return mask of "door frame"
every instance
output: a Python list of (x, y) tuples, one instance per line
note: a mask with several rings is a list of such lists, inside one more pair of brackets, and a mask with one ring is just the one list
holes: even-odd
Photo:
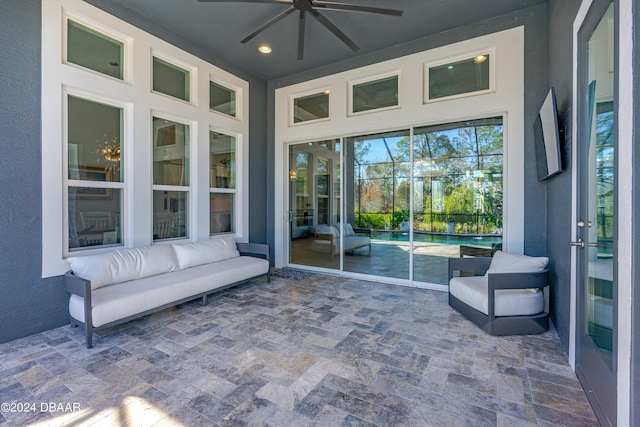
[[(633, 125), (634, 121), (633, 78), (633, 55), (619, 55), (618, 52), (633, 52), (633, 0), (614, 0), (614, 14), (617, 25), (615, 35), (616, 42), (614, 58), (616, 78), (615, 87), (617, 123), (616, 170), (617, 193), (616, 215), (618, 223), (616, 231), (617, 237), (617, 257), (614, 272), (617, 283), (617, 304), (616, 321), (617, 327), (616, 354), (616, 389), (617, 393), (616, 416), (618, 425), (630, 425), (632, 421), (632, 411), (633, 403), (632, 382), (633, 306), (633, 236), (631, 232), (634, 224), (633, 209), (633, 180), (629, 179), (619, 180), (617, 177), (633, 177)], [(573, 84), (572, 107), (572, 152), (571, 165), (577, 165), (577, 147), (579, 131), (578, 90), (580, 84), (579, 75), (579, 38), (580, 30), (590, 11), (594, 0), (583, 0), (573, 23)], [(576, 366), (576, 354), (578, 311), (577, 250), (574, 246), (571, 250), (571, 292), (569, 344), (569, 361), (575, 372)], [(578, 217), (577, 195), (578, 183), (577, 168), (572, 166), (572, 223), (576, 224)], [(571, 241), (577, 241), (577, 227), (571, 227)]]

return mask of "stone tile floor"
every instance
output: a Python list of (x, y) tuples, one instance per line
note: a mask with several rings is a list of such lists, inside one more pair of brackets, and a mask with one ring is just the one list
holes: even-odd
[(262, 278), (212, 296), (207, 307), (196, 301), (104, 331), (94, 338), (94, 349), (85, 349), (82, 330), (65, 326), (0, 345), (0, 402), (8, 402), (0, 414), (1, 427), (33, 425), (164, 426), (406, 426), (578, 426), (599, 425), (570, 366), (554, 330), (538, 336), (490, 337), (449, 307), (445, 293), (322, 275), (295, 274), (275, 276), (269, 285)]

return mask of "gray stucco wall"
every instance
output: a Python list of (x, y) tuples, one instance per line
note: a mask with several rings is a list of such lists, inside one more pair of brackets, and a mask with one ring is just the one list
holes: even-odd
[[(0, 343), (60, 326), (68, 322), (68, 295), (64, 290), (62, 277), (41, 279), (42, 253), (41, 131), (41, 0), (1, 0), (0, 5), (0, 52), (2, 59), (0, 70), (0, 118), (2, 145), (5, 149), (0, 160), (0, 183), (2, 187), (2, 202), (0, 206), (0, 316)], [(126, 18), (135, 25), (249, 81), (251, 98), (249, 154), (250, 170), (250, 241), (265, 242), (267, 234), (267, 219), (263, 214), (267, 201), (266, 166), (266, 83), (213, 57), (203, 49), (153, 26), (138, 16), (127, 13), (120, 18)], [(110, 11), (116, 16), (123, 11)]]
[(67, 323), (68, 317), (67, 304), (68, 298), (60, 278), (41, 280), (42, 248), (41, 242), (42, 222), (41, 195), (41, 113), (40, 109), (41, 71), (40, 49), (41, 41), (41, 16), (40, 1), (4, 0), (0, 3), (0, 52), (2, 59), (0, 70), (0, 122), (3, 154), (0, 158), (0, 185), (2, 189), (0, 212), (0, 343)]
[(550, 179), (547, 183), (547, 253), (550, 258), (553, 284), (551, 303), (552, 317), (566, 353), (569, 347), (571, 272), (571, 231), (573, 227), (570, 214), (571, 210), (571, 198), (566, 196), (572, 192), (571, 168), (572, 124), (573, 69), (572, 52), (572, 26), (580, 4), (580, 0), (549, 0), (549, 85), (555, 87), (560, 125), (562, 132), (561, 137), (564, 141), (563, 159), (565, 164), (565, 172)]

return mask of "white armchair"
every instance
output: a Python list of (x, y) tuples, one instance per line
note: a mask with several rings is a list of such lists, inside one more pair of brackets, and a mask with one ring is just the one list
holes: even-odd
[[(511, 254), (497, 251), (493, 257), (461, 258), (449, 258), (449, 305), (491, 335), (521, 335), (541, 333), (548, 329), (549, 307), (549, 280), (547, 266), (548, 258)], [(470, 276), (456, 275), (456, 272), (485, 272), (482, 276), (474, 275)]]

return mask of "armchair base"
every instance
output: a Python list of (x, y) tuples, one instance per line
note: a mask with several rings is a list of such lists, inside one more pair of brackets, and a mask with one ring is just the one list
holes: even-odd
[(549, 315), (546, 311), (535, 315), (525, 316), (507, 316), (495, 317), (492, 321), (489, 316), (464, 303), (449, 293), (449, 305), (486, 332), (496, 336), (538, 334), (547, 331), (549, 327)]

